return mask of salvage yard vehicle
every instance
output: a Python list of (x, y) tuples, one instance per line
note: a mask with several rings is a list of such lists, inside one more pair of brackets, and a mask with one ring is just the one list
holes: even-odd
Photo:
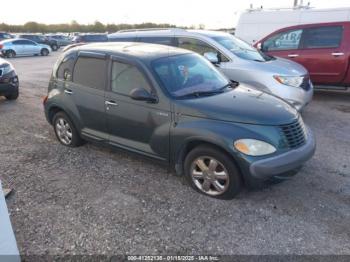
[(301, 165), (313, 156), (315, 149), (315, 142), (312, 132), (304, 123), (298, 111), (283, 100), (264, 92), (231, 82), (208, 61), (198, 54), (182, 49), (159, 45), (135, 43), (106, 43), (104, 44), (91, 44), (73, 48), (63, 54), (54, 67), (48, 89), (48, 94), (43, 100), (47, 120), (51, 124), (60, 143), (69, 147), (79, 146), (86, 140), (95, 141), (135, 152), (165, 162), (174, 167), (178, 174), (185, 174), (193, 188), (206, 195), (222, 199), (231, 199), (238, 194), (243, 184), (253, 185), (276, 176), (285, 176), (297, 171)]
[(37, 43), (30, 40), (18, 38), (13, 39), (1, 41), (0, 44), (0, 51), (2, 55), (8, 58), (12, 58), (16, 56), (28, 56), (37, 55), (48, 56), (51, 51), (51, 50), (50, 46), (42, 44)]
[(0, 96), (4, 96), (9, 100), (14, 100), (18, 98), (19, 94), (19, 82), (18, 77), (14, 68), (11, 63), (1, 58), (0, 59)]
[(37, 43), (46, 45), (50, 46), (51, 50), (53, 51), (57, 51), (60, 47), (60, 46), (57, 40), (53, 39), (51, 39), (43, 35), (31, 34), (22, 34), (17, 36), (20, 38), (27, 39), (33, 41)]
[(326, 23), (299, 25), (281, 29), (265, 37), (256, 44), (261, 50), (269, 55), (276, 56), (289, 59), (299, 63), (308, 69), (312, 81), (318, 88), (329, 89), (347, 89), (350, 85), (350, 48), (349, 44), (350, 38), (350, 22), (336, 22), (334, 23)]
[(312, 100), (313, 94), (313, 86), (310, 80), (307, 70), (302, 66), (286, 59), (276, 58), (266, 55), (239, 39), (230, 34), (216, 31), (194, 30), (187, 30), (176, 28), (168, 29), (157, 29), (125, 30), (109, 35), (109, 40), (117, 42), (124, 41), (153, 43), (179, 47), (193, 51), (205, 57), (214, 64), (232, 81), (243, 83), (250, 85), (257, 89), (273, 94), (284, 99), (294, 106), (300, 111)]

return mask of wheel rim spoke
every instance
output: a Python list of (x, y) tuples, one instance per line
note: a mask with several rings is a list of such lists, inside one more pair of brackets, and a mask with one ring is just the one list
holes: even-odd
[(199, 159), (196, 161), (196, 165), (200, 168), (201, 171), (206, 171), (208, 168), (206, 164), (205, 164), (203, 159)]
[(224, 185), (220, 184), (217, 180), (212, 183), (212, 184), (215, 189), (219, 192), (223, 192), (225, 188)]
[(202, 185), (203, 190), (206, 192), (208, 192), (210, 189), (210, 185), (211, 185), (210, 181), (206, 180), (205, 180)]
[(218, 163), (215, 159), (211, 159), (209, 163), (209, 170), (212, 172), (214, 172), (216, 169), (218, 165)]

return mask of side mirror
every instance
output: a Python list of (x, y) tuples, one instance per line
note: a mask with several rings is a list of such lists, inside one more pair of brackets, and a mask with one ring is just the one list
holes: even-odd
[(130, 95), (131, 99), (139, 101), (145, 101), (151, 103), (155, 103), (157, 102), (157, 98), (153, 95), (148, 92), (148, 91), (143, 88), (136, 88), (132, 90), (129, 95)]
[(260, 41), (257, 45), (257, 49), (261, 51), (262, 51), (262, 44)]
[(206, 52), (205, 54), (204, 52), (204, 57), (209, 61), (214, 64), (219, 64), (220, 60), (219, 62), (218, 54), (214, 52)]

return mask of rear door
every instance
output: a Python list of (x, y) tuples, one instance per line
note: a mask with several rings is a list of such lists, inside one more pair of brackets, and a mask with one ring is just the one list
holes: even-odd
[(26, 40), (16, 40), (12, 42), (13, 47), (15, 52), (16, 52), (17, 55), (25, 55), (26, 53), (25, 54), (24, 41)]
[(109, 88), (106, 94), (106, 105), (108, 129), (110, 135), (109, 140), (111, 144), (151, 156), (163, 160), (169, 159), (169, 136), (171, 120), (170, 106), (169, 102), (161, 99), (154, 103), (133, 100), (130, 96), (130, 92), (136, 88), (142, 88), (157, 96), (156, 92), (149, 77), (146, 72), (139, 64), (130, 62), (118, 57), (113, 57), (111, 64), (111, 72)]
[(106, 140), (107, 138), (106, 120), (105, 113), (105, 93), (107, 74), (108, 76), (107, 67), (107, 62), (106, 55), (97, 53), (87, 52), (79, 52), (73, 71), (72, 81), (65, 87), (65, 95), (72, 98), (77, 109), (82, 126), (82, 134), (97, 140)]
[(342, 82), (346, 75), (349, 61), (349, 57), (346, 51), (346, 45), (345, 41), (342, 41), (344, 33), (343, 25), (331, 25), (333, 26), (312, 27), (304, 29), (304, 33), (300, 45), (301, 52), (300, 53), (300, 63), (308, 69), (312, 80), (316, 84), (338, 84)]

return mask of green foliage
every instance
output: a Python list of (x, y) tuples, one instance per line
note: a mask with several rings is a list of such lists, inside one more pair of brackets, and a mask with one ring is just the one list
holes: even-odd
[(104, 24), (96, 20), (93, 24), (80, 24), (74, 20), (67, 24), (44, 24), (30, 21), (22, 25), (11, 25), (3, 23), (0, 23), (0, 31), (12, 32), (14, 33), (19, 32), (26, 33), (24, 32), (37, 33), (52, 33), (61, 32), (65, 33), (74, 32), (90, 32), (103, 33), (107, 32), (112, 33), (120, 30), (127, 29), (157, 28), (163, 28), (176, 27), (175, 25), (169, 24), (144, 23), (140, 24)]

